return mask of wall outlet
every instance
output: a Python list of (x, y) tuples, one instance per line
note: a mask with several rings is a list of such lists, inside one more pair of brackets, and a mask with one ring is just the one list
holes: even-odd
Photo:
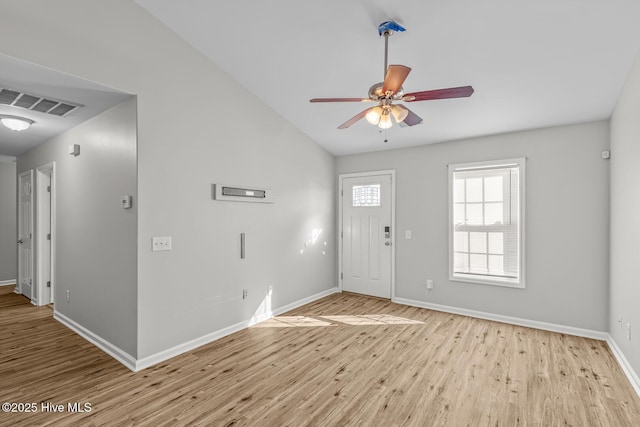
[(162, 236), (158, 237), (153, 237), (152, 240), (152, 251), (167, 251), (172, 249), (172, 240), (171, 236)]
[(630, 341), (631, 341), (631, 327), (630, 323), (627, 323), (627, 340)]
[(244, 289), (242, 291), (242, 298), (243, 300), (248, 298), (248, 290)]
[(622, 328), (622, 318), (621, 314), (618, 318), (617, 323), (619, 328)]
[(412, 239), (412, 231), (410, 230), (405, 230), (405, 239)]
[(429, 289), (433, 289), (434, 284), (432, 279), (427, 279), (425, 283), (428, 290)]
[(66, 296), (67, 302), (70, 302), (70, 290), (66, 290)]

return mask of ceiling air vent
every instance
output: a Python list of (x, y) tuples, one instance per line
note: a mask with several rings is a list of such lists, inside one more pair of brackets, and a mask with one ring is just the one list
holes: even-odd
[(32, 110), (41, 112), (45, 113), (51, 110), (55, 106), (58, 104), (56, 101), (54, 101), (46, 99), (41, 99), (32, 109), (31, 107)]
[(76, 109), (81, 107), (81, 105), (49, 98), (44, 98), (36, 95), (28, 94), (13, 90), (7, 89), (0, 87), (0, 105), (6, 105), (63, 117)]
[(38, 102), (40, 98), (34, 96), (23, 94), (20, 98), (15, 101), (14, 106), (23, 108), (28, 109), (32, 107)]
[(20, 95), (20, 93), (18, 92), (5, 89), (1, 89), (0, 92), (0, 104), (2, 104), (11, 105)]

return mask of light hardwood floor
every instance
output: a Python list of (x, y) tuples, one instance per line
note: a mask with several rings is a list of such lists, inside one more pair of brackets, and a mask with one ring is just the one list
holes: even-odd
[(90, 413), (0, 413), (0, 425), (156, 425), (343, 426), (351, 425), (372, 426), (640, 426), (640, 401), (604, 342), (431, 311), (345, 293), (333, 295), (135, 374), (51, 318), (52, 309), (33, 307), (24, 297), (11, 293), (0, 294), (0, 402), (48, 402), (65, 405), (69, 402), (90, 402)]

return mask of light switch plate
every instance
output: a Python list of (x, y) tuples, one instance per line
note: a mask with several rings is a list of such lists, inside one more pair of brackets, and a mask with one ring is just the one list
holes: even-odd
[(152, 251), (167, 251), (172, 249), (172, 240), (171, 236), (162, 236), (158, 237), (153, 237), (152, 240)]

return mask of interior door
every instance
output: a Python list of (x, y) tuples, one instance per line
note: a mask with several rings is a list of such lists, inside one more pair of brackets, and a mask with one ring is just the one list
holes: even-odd
[(32, 298), (33, 278), (33, 207), (33, 169), (20, 174), (18, 178), (18, 264), (18, 284), (20, 293), (31, 299)]
[(363, 294), (385, 298), (391, 298), (391, 233), (395, 231), (391, 229), (391, 175), (375, 175), (373, 176), (345, 177), (342, 181), (342, 242), (343, 246), (342, 255), (342, 278), (343, 290)]
[(36, 229), (37, 241), (36, 245), (37, 257), (36, 270), (35, 274), (37, 285), (37, 305), (45, 305), (53, 303), (52, 280), (52, 179), (53, 169), (48, 169), (42, 170), (38, 168), (36, 174), (36, 187), (37, 191), (36, 216), (38, 225)]

